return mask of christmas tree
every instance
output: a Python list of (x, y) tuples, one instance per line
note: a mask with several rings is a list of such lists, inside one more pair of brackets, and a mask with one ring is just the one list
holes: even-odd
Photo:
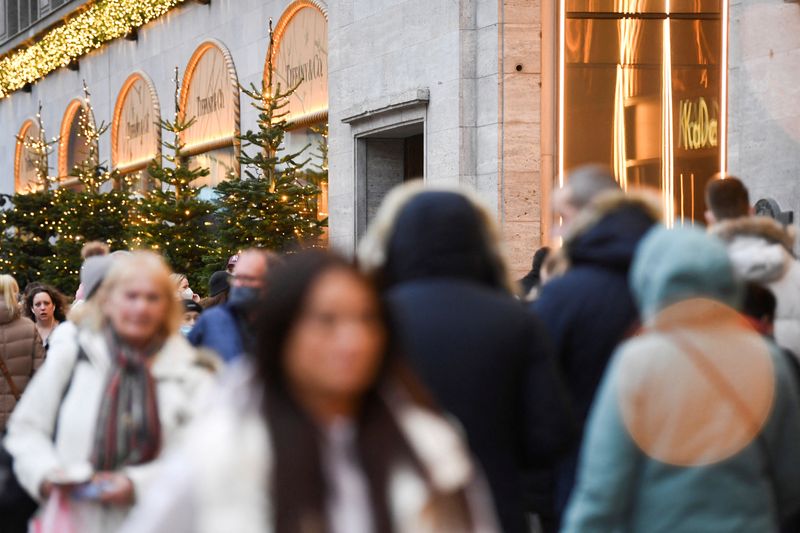
[(10, 195), (6, 194), (0, 195), (0, 272), (12, 274), (22, 287), (33, 281), (41, 279), (45, 261), (52, 257), (59, 212), (54, 202), (54, 195), (51, 189), (56, 185), (57, 179), (52, 177), (47, 163), (59, 139), (47, 140), (45, 127), (41, 115), (42, 106), (40, 102), (36, 116), (37, 136), (18, 137), (17, 141), (23, 145), (26, 154), (34, 168), (35, 178), (29, 189)]
[[(180, 135), (194, 123), (194, 118), (180, 117), (179, 110), (180, 79), (175, 68), (175, 113), (172, 121), (162, 119), (159, 126), (172, 137), (173, 141), (164, 141), (163, 144), (169, 153), (161, 158), (153, 160), (147, 169), (156, 186), (148, 195), (140, 201), (137, 237), (143, 244), (160, 252), (176, 272), (185, 273), (194, 287), (206, 286), (207, 276), (203, 269), (203, 257), (213, 254), (217, 242), (209, 228), (214, 207), (212, 203), (200, 198), (201, 187), (193, 184), (197, 180), (208, 175), (210, 170), (203, 168), (193, 168), (189, 163), (184, 151), (185, 147)], [(169, 165), (164, 164), (164, 158)]]
[(109, 128), (103, 121), (99, 126), (95, 124), (90, 92), (84, 81), (84, 106), (79, 115), (77, 136), (84, 138), (88, 148), (86, 156), (71, 169), (70, 175), (76, 178), (80, 186), (78, 191), (68, 188), (59, 188), (53, 192), (54, 202), (58, 215), (55, 228), (57, 237), (53, 247), (53, 257), (45, 259), (42, 269), (44, 279), (69, 295), (77, 289), (81, 263), (80, 250), (85, 242), (96, 240), (105, 242), (113, 249), (123, 249), (129, 247), (129, 214), (131, 203), (126, 190), (111, 189), (110, 184), (122, 180), (116, 171), (108, 171), (106, 163), (100, 161), (98, 151), (99, 141)]
[(297, 152), (281, 151), (289, 125), (286, 108), (297, 86), (283, 90), (280, 85), (273, 83), (272, 54), (273, 46), (271, 22), (270, 35), (268, 75), (260, 90), (252, 83), (249, 88), (242, 87), (242, 91), (251, 99), (251, 104), (258, 112), (257, 131), (249, 130), (240, 137), (242, 148), (240, 159), (246, 177), (232, 176), (215, 188), (218, 209), (217, 220), (220, 245), (218, 260), (241, 249), (255, 247), (283, 251), (295, 246), (314, 244), (322, 231), (322, 224), (317, 218), (316, 202), (320, 189), (305, 179), (306, 175), (303, 170), (309, 161), (304, 155), (308, 146)]

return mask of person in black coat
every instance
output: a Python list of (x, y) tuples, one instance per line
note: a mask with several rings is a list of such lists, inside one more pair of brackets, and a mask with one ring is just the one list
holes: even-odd
[[(566, 384), (581, 433), (596, 392), (612, 353), (621, 340), (634, 331), (638, 323), (638, 312), (629, 290), (628, 271), (635, 251), (641, 239), (660, 219), (660, 211), (647, 196), (611, 191), (602, 194), (584, 208), (570, 225), (561, 251), (569, 266), (565, 273), (545, 284), (531, 307), (544, 324), (553, 344), (556, 364)], [(573, 486), (580, 438), (574, 448), (555, 468), (553, 493), (556, 525), (565, 507)]]
[(435, 400), (462, 423), (469, 443), (486, 474), (504, 532), (528, 532), (523, 501), (522, 473), (526, 467), (552, 459), (569, 439), (570, 421), (565, 395), (556, 376), (546, 336), (537, 320), (509, 293), (513, 283), (508, 277), (490, 224), (491, 218), (463, 193), (446, 191), (425, 191), (415, 185), (403, 187), (388, 199), (360, 250), (361, 264), (374, 275), (385, 292), (410, 366), (430, 390)]

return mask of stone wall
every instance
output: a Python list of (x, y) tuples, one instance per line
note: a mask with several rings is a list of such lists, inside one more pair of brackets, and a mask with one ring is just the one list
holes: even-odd
[(800, 217), (800, 105), (800, 20), (800, 3), (788, 3), (783, 0), (732, 0), (730, 6), (728, 165), (730, 172), (741, 177), (750, 190), (752, 202), (767, 197), (775, 198), (783, 210), (794, 210), (795, 225)]
[[(59, 69), (34, 84), (31, 93), (19, 91), (0, 101), (0, 192), (11, 193), (14, 188), (14, 174), (15, 136), (26, 119), (34, 117), (39, 100), (43, 105), (43, 119), (49, 137), (57, 136), (65, 109), (71, 100), (82, 96), (82, 80), (86, 80), (92, 92), (92, 103), (97, 121), (111, 122), (117, 96), (124, 82), (131, 73), (138, 70), (145, 72), (152, 80), (158, 94), (162, 116), (171, 119), (173, 115), (174, 67), (179, 66), (182, 75), (188, 61), (199, 44), (208, 39), (217, 39), (231, 51), (240, 83), (246, 86), (252, 83), (261, 84), (268, 45), (268, 22), (271, 17), (276, 22), (292, 0), (214, 0), (208, 6), (189, 1), (159, 19), (139, 29), (137, 42), (119, 39), (81, 58), (79, 71)], [(242, 94), (240, 130), (255, 129), (257, 113), (250, 105), (247, 97)], [(101, 160), (111, 162), (111, 136), (109, 131), (100, 141)], [(304, 132), (292, 143), (302, 146), (309, 141)], [(57, 170), (57, 154), (53, 154), (48, 162), (53, 172)]]

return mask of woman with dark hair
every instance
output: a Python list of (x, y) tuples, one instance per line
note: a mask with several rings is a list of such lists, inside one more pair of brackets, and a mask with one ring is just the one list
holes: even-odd
[(399, 365), (387, 314), (372, 284), (343, 259), (316, 251), (296, 255), (273, 271), (259, 323), (259, 346), (253, 361), (234, 367), (224, 390), (206, 416), (196, 424), (183, 449), (174, 454), (157, 490), (149, 493), (123, 531), (140, 533), (169, 532), (303, 533), (495, 531), (494, 517), (476, 472), (459, 434), (439, 415)]
[(25, 313), (35, 324), (46, 350), (49, 345), (49, 338), (51, 333), (61, 322), (65, 321), (68, 308), (65, 296), (52, 286), (44, 284), (38, 284), (34, 287), (26, 291), (24, 307)]

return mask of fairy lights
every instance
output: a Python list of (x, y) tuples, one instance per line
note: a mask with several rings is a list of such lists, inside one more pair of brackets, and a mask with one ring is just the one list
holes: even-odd
[(0, 60), (0, 98), (6, 97), (11, 93), (22, 88), (27, 84), (35, 82), (58, 68), (65, 67), (82, 56), (110, 41), (123, 36), (166, 13), (186, 0), (98, 0), (83, 11), (69, 18), (61, 25), (48, 31), (33, 43), (23, 48), (11, 52)]

